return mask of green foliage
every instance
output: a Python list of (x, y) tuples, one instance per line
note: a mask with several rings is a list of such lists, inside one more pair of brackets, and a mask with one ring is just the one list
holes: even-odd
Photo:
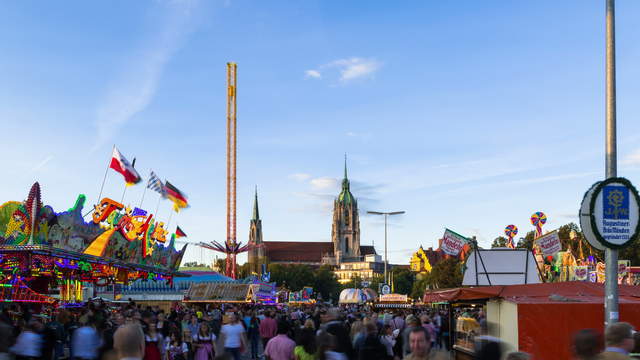
[(495, 238), (491, 246), (491, 248), (494, 248), (507, 247), (507, 243), (508, 239), (502, 236), (498, 236), (500, 237)]
[(520, 239), (517, 243), (516, 247), (519, 248), (525, 248), (529, 250), (532, 250), (533, 246), (533, 241), (535, 237), (535, 231), (529, 231), (525, 236), (525, 237)]
[(429, 274), (418, 274), (414, 283), (410, 295), (411, 298), (418, 300), (422, 299), (423, 296), (426, 289), (429, 284), (428, 282), (429, 278)]
[(394, 290), (395, 293), (402, 294), (410, 294), (412, 290), (414, 280), (414, 276), (413, 272), (409, 269), (405, 268), (393, 268), (392, 271)]
[(341, 288), (341, 287), (337, 279), (330, 266), (324, 265), (317, 269), (314, 273), (315, 277), (314, 281), (313, 286), (315, 292), (321, 294), (323, 300), (327, 300), (331, 299), (337, 302)]
[(289, 265), (275, 264), (270, 264), (267, 271), (271, 272), (271, 281), (275, 281), (279, 286), (283, 286), (290, 290), (295, 291), (301, 290), (304, 286), (313, 286), (315, 282), (315, 278), (313, 268), (307, 265), (303, 265), (293, 264)]
[(463, 277), (462, 264), (457, 258), (450, 257), (437, 263), (432, 269), (432, 270), (426, 277), (425, 281), (428, 287), (432, 289), (455, 288), (461, 286)]

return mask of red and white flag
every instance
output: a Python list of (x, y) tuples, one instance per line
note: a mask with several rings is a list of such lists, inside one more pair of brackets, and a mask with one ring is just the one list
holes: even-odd
[(123, 175), (127, 185), (132, 185), (136, 184), (141, 181), (141, 177), (135, 169), (133, 165), (114, 147), (111, 162), (109, 167), (113, 169)]

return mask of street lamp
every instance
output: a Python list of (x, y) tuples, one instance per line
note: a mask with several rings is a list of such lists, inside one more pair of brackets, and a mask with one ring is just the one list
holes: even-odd
[(398, 215), (406, 213), (403, 211), (389, 212), (367, 211), (368, 214), (377, 215), (383, 215), (384, 217), (384, 253), (385, 258), (384, 265), (384, 276), (385, 284), (388, 284), (387, 269), (388, 265), (387, 252), (387, 220), (388, 216), (393, 215)]

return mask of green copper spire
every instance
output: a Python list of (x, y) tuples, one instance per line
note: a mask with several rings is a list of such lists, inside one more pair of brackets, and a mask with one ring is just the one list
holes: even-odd
[(349, 204), (355, 201), (354, 200), (353, 196), (350, 192), (350, 184), (347, 175), (347, 170), (346, 153), (345, 156), (344, 177), (342, 183), (342, 190), (338, 198), (339, 201), (348, 204)]
[(344, 179), (347, 179), (348, 178), (347, 173), (347, 154), (345, 153), (344, 170)]
[(258, 200), (257, 189), (257, 184), (255, 190), (254, 204), (253, 211), (253, 215), (251, 220), (259, 220)]

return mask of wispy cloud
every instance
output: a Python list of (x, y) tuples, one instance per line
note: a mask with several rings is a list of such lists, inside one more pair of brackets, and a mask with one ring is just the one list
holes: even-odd
[(305, 73), (305, 78), (312, 78), (319, 79), (322, 77), (320, 72), (317, 70), (306, 70)]
[(632, 166), (636, 166), (640, 165), (640, 149), (637, 149), (622, 160), (622, 164)]
[(317, 177), (319, 178), (314, 178), (309, 181), (309, 182), (311, 186), (314, 190), (322, 191), (327, 190), (337, 190), (338, 186), (338, 181), (336, 178), (330, 177)]
[(158, 29), (153, 36), (145, 41), (148, 45), (135, 56), (136, 60), (129, 63), (128, 67), (122, 69), (121, 74), (108, 88), (105, 98), (97, 109), (96, 125), (97, 129), (97, 138), (91, 152), (95, 151), (108, 142), (111, 138), (120, 128), (148, 106), (154, 97), (166, 65), (194, 26), (193, 15), (198, 4), (197, 0), (174, 0), (158, 2), (164, 8), (163, 17)]
[(304, 173), (295, 173), (290, 175), (289, 174), (289, 178), (293, 179), (297, 181), (301, 181), (301, 182), (309, 180), (312, 176), (310, 174)]
[(363, 79), (372, 78), (377, 71), (382, 67), (383, 63), (373, 58), (349, 57), (351, 58), (338, 59), (325, 64), (321, 65), (315, 69), (305, 70), (305, 78), (312, 78), (319, 79), (323, 78), (323, 73), (327, 73), (330, 75), (334, 75), (340, 83), (345, 84), (356, 80)]
[(32, 172), (36, 172), (40, 170), (54, 158), (51, 154), (44, 159), (33, 167), (31, 170)]

